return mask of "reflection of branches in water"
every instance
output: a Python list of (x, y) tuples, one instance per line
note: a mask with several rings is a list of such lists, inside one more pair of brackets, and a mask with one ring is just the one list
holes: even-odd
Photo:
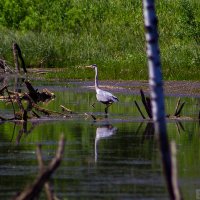
[(21, 89), (23, 86), (25, 79), (25, 78), (18, 75), (15, 75), (11, 76), (4, 76), (2, 77), (1, 75), (0, 80), (1, 85), (5, 86), (7, 85), (12, 86), (13, 90), (13, 92), (17, 92), (21, 93)]
[(182, 123), (180, 122), (182, 121), (175, 121), (176, 126), (178, 134), (180, 134), (182, 129), (183, 132), (185, 132), (185, 129)]
[(28, 132), (27, 127), (27, 121), (23, 121), (22, 124), (22, 126), (20, 130), (19, 131), (18, 135), (16, 139), (16, 144), (18, 145), (23, 134), (26, 134), (30, 131), (31, 133), (32, 130), (29, 130)]
[(39, 120), (38, 122), (34, 122), (30, 123), (31, 125), (32, 126), (28, 129), (27, 130), (28, 123), (27, 121), (23, 121), (21, 122), (15, 122), (14, 124), (12, 137), (10, 142), (12, 142), (12, 140), (13, 140), (16, 129), (16, 126), (19, 125), (21, 129), (20, 129), (16, 138), (16, 144), (18, 145), (20, 142), (21, 138), (23, 134), (27, 134), (26, 135), (31, 133), (35, 128), (38, 124), (40, 124)]
[[(143, 133), (142, 139), (142, 143), (143, 143), (145, 139), (153, 139), (154, 137), (155, 130), (154, 123), (152, 122), (147, 122), (145, 129)], [(181, 121), (175, 121), (175, 123), (177, 130), (178, 134), (182, 133), (181, 132), (181, 131), (185, 132), (185, 129)], [(136, 131), (136, 134), (140, 132), (141, 128), (144, 123), (145, 122), (141, 122), (138, 127)]]
[(150, 139), (154, 138), (154, 136), (155, 130), (154, 123), (148, 122), (143, 133), (142, 139), (142, 143), (143, 143), (145, 139)]
[(113, 135), (117, 132), (117, 128), (112, 126), (113, 125), (108, 124), (106, 125), (102, 125), (104, 126), (97, 127), (96, 131), (95, 144), (95, 162), (97, 162), (98, 157), (97, 146), (98, 142), (102, 139), (105, 139), (112, 136)]
[[(145, 139), (153, 139), (154, 137), (155, 130), (154, 125), (154, 123), (152, 122), (147, 122), (146, 125), (145, 130), (143, 132), (142, 138), (141, 142), (143, 143)], [(143, 127), (144, 122), (141, 122), (138, 127), (136, 131), (136, 135), (137, 134), (141, 132), (142, 125)]]

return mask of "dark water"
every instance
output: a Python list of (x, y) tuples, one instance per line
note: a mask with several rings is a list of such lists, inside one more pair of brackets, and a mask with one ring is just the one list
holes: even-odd
[[(94, 109), (91, 105), (95, 102), (95, 92), (90, 88), (82, 87), (87, 84), (72, 82), (61, 83), (55, 82), (40, 82), (36, 81), (33, 85), (40, 90), (45, 87), (56, 94), (56, 99), (40, 106), (53, 110), (60, 111), (60, 105), (63, 105), (78, 113), (69, 118), (56, 118), (46, 121), (45, 120), (28, 122), (27, 133), (22, 133), (22, 125), (10, 122), (0, 123), (0, 199), (9, 199), (28, 184), (32, 182), (36, 176), (38, 171), (38, 165), (35, 150), (38, 143), (42, 144), (42, 150), (45, 163), (48, 164), (55, 154), (57, 147), (57, 143), (62, 132), (65, 136), (66, 142), (63, 161), (51, 180), (55, 192), (58, 198), (65, 199), (168, 199), (168, 197), (163, 176), (159, 152), (156, 140), (153, 134), (152, 123), (142, 122), (141, 117), (136, 108), (134, 102), (136, 99), (140, 104), (140, 98), (135, 95), (114, 93), (119, 97), (120, 102), (112, 105), (110, 109), (108, 118), (104, 119), (104, 105), (96, 103)], [(200, 130), (198, 121), (186, 119), (180, 122), (168, 121), (167, 127), (170, 140), (175, 140), (177, 147), (177, 160), (179, 180), (184, 199), (195, 199), (196, 195), (196, 190), (200, 188)], [(182, 115), (194, 118), (198, 116), (200, 98), (193, 98), (183, 97), (181, 100), (186, 102)], [(173, 114), (178, 97), (166, 97), (166, 113)], [(0, 115), (12, 115), (12, 106), (0, 101)], [(99, 118), (103, 118), (95, 123), (90, 116), (89, 118), (85, 113), (92, 113)], [(39, 199), (45, 199), (44, 191)]]

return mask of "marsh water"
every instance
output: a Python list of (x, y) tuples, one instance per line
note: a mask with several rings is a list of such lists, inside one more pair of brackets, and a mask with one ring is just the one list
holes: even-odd
[[(56, 196), (60, 199), (168, 199), (168, 194), (165, 185), (157, 142), (154, 135), (153, 124), (143, 120), (134, 103), (134, 99), (142, 106), (140, 97), (136, 94), (113, 91), (120, 101), (109, 108), (109, 114), (107, 118), (104, 118), (104, 105), (96, 102), (95, 93), (92, 82), (71, 81), (59, 82), (36, 81), (32, 81), (33, 86), (39, 90), (46, 88), (55, 93), (55, 99), (39, 105), (50, 110), (61, 111), (60, 105), (63, 105), (76, 113), (62, 119), (62, 117), (29, 121), (26, 133), (22, 132), (22, 126), (20, 123), (8, 122), (0, 123), (0, 199), (10, 199), (18, 192), (33, 181), (38, 172), (38, 166), (35, 149), (38, 143), (42, 144), (42, 150), (45, 163), (48, 164), (55, 154), (60, 136), (63, 132), (66, 140), (64, 155), (61, 165), (54, 174), (50, 181), (53, 186)], [(196, 190), (200, 189), (200, 129), (198, 121), (190, 118), (198, 118), (200, 99), (194, 97), (182, 96), (181, 100), (185, 105), (181, 115), (188, 117), (181, 120), (167, 120), (167, 128), (170, 141), (175, 140), (177, 147), (177, 161), (179, 182), (184, 199), (196, 199)], [(165, 101), (167, 114), (174, 114), (178, 96), (168, 96)], [(11, 105), (1, 101), (0, 104), (0, 116), (11, 116), (13, 112)], [(18, 89), (23, 91), (25, 87), (23, 84), (16, 86), (13, 81), (13, 88)], [(95, 122), (90, 115), (91, 113), (99, 119)], [(44, 192), (40, 195), (40, 199), (46, 199)], [(90, 106), (95, 102), (95, 107)]]

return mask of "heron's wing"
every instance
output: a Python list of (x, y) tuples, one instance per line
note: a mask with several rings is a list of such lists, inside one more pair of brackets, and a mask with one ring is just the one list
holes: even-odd
[(99, 89), (97, 92), (96, 96), (98, 101), (105, 102), (110, 102), (108, 101), (112, 102), (116, 102), (119, 101), (118, 98), (111, 93), (106, 91), (102, 90)]

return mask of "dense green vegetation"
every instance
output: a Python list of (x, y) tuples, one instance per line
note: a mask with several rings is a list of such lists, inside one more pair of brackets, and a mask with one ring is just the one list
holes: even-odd
[[(35, 0), (31, 1), (25, 0), (0, 0), (0, 58), (13, 62), (11, 47), (13, 41), (16, 41), (21, 47), (27, 67), (60, 67), (65, 68), (68, 72), (72, 71), (74, 73), (65, 73), (65, 78), (82, 78), (85, 73), (78, 70), (73, 70), (73, 66), (81, 66), (93, 63), (98, 64), (101, 68), (101, 73), (106, 75), (102, 78), (109, 79), (147, 79), (147, 73), (143, 22), (142, 5), (141, 0), (129, 0), (125, 1), (115, 0), (57, 0), (53, 1), (45, 0)], [(185, 79), (190, 80), (199, 80), (200, 74), (199, 66), (200, 62), (200, 5), (199, 0), (161, 0), (156, 2), (157, 13), (159, 20), (160, 44), (164, 78), (169, 79), (181, 80)]]

